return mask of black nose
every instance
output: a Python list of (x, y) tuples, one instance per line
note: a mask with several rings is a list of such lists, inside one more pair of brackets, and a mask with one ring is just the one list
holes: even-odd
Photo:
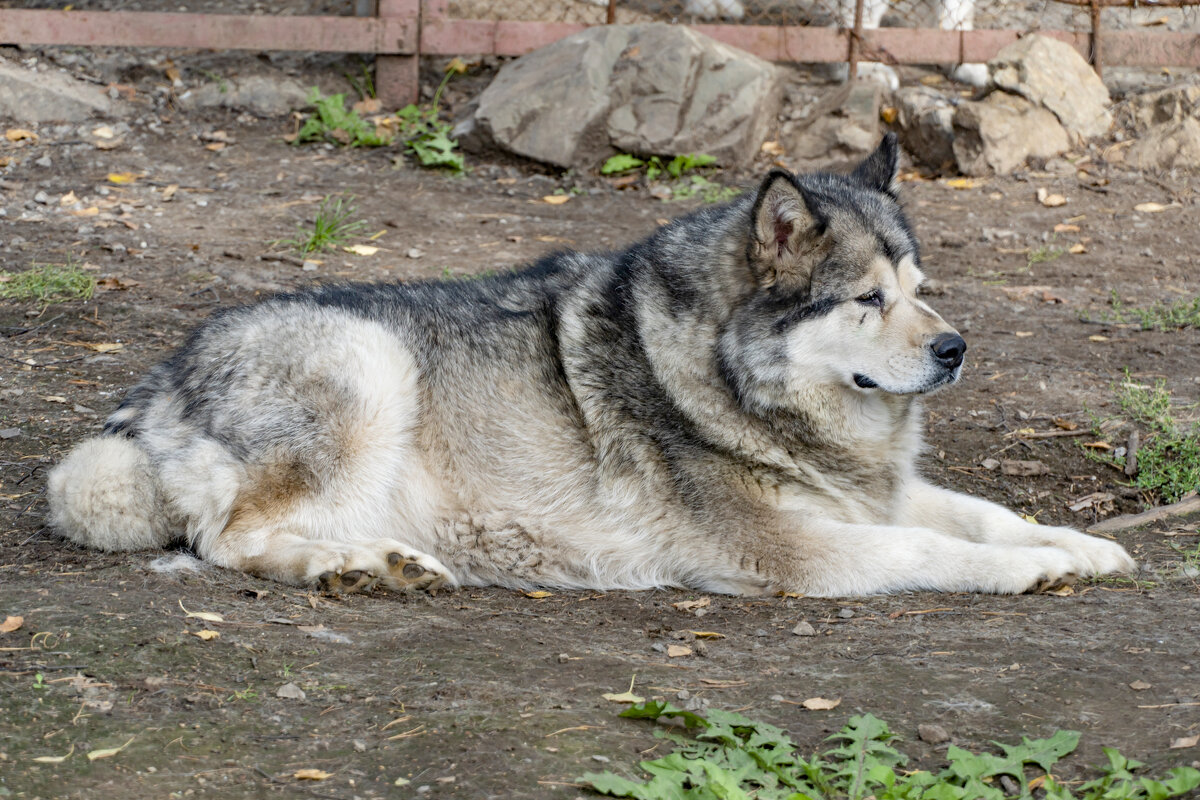
[(962, 364), (966, 348), (965, 340), (959, 335), (955, 333), (944, 333), (937, 336), (931, 341), (930, 346), (936, 359), (947, 369), (955, 369)]

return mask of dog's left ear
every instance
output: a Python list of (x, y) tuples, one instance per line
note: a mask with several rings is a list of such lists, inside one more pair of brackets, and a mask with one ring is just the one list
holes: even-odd
[(748, 250), (748, 259), (755, 277), (761, 286), (769, 287), (779, 283), (797, 287), (807, 285), (827, 245), (825, 234), (826, 221), (813, 211), (813, 204), (790, 173), (777, 169), (772, 171), (762, 183), (752, 212), (753, 228)]
[(865, 186), (896, 198), (898, 194), (898, 184), (897, 180), (899, 153), (897, 138), (893, 132), (887, 132), (877, 149), (860, 164), (856, 168), (851, 175), (852, 179)]

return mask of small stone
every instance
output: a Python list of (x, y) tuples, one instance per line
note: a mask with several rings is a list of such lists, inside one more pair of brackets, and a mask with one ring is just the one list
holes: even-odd
[(993, 458), (987, 458), (981, 462), (980, 466), (986, 470), (993, 471), (1000, 467), (1000, 461)]
[(44, 191), (39, 190), (34, 196), (34, 200), (36, 203), (44, 205), (50, 203), (50, 198), (48, 194)]
[(570, 661), (570, 656), (566, 653), (562, 653), (558, 655), (557, 659), (559, 663), (566, 663)]
[(810, 623), (805, 620), (801, 620), (792, 630), (792, 634), (799, 636), (816, 636), (816, 630)]
[(681, 689), (676, 695), (677, 699), (682, 700), (686, 700), (690, 699), (692, 695), (689, 690), (685, 689)]
[(306, 699), (306, 694), (298, 685), (293, 682), (289, 682), (279, 687), (275, 693), (277, 697), (288, 699), (302, 700)]
[(855, 613), (853, 609), (847, 608), (841, 608), (838, 612), (838, 617), (842, 619), (849, 619), (854, 617)]
[(418, 248), (413, 247), (406, 252), (406, 256), (411, 259), (417, 259), (421, 258), (424, 254), (424, 252)]
[(35, 160), (34, 163), (37, 166), (44, 168), (48, 168), (52, 167), (53, 163), (49, 155), (43, 155), (43, 156)]
[(0, 440), (5, 440), (15, 438), (21, 435), (22, 431), (20, 428), (10, 428), (6, 429), (0, 430)]
[(303, 271), (316, 271), (320, 265), (317, 262), (305, 260), (302, 266)]
[(921, 740), (927, 743), (936, 745), (948, 741), (950, 737), (949, 733), (941, 726), (937, 724), (929, 723), (927, 724), (918, 724), (918, 735)]
[(609, 757), (601, 755), (592, 755), (591, 758), (595, 761), (602, 763), (608, 763), (612, 760)]
[(366, 751), (368, 747), (367, 743), (365, 741), (358, 739), (352, 740), (352, 745), (355, 751), (360, 753)]

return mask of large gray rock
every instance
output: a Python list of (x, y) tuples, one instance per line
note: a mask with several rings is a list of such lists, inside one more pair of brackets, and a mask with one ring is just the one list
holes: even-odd
[(1023, 96), (1033, 103), (1050, 110), (1067, 130), (1085, 139), (1106, 135), (1113, 121), (1109, 107), (1111, 100), (1108, 90), (1092, 68), (1073, 47), (1056, 39), (1031, 34), (1005, 47), (988, 64), (991, 81), (1000, 89)]
[(787, 122), (781, 129), (780, 142), (790, 163), (801, 171), (828, 168), (830, 164), (857, 162), (875, 149), (881, 136), (880, 108), (883, 89), (881, 85), (873, 81), (856, 81), (846, 83), (816, 101), (799, 120)]
[(1054, 114), (1021, 97), (1001, 92), (993, 92), (982, 101), (961, 103), (953, 117), (954, 134), (953, 151), (959, 170), (967, 175), (1007, 174), (1024, 165), (1030, 157), (1047, 158), (1067, 151), (1071, 144), (1069, 135)]
[[(504, 66), (480, 98), (472, 120), (482, 137), (515, 154), (562, 167), (593, 167), (615, 152), (662, 155), (707, 152), (724, 165), (743, 165), (754, 157), (779, 109), (780, 83), (775, 66), (682, 26), (648, 24), (597, 26), (557, 41)], [(459, 125), (459, 132), (468, 133), (470, 125)]]
[(28, 69), (0, 59), (0, 120), (28, 123), (61, 122), (80, 122), (94, 116), (108, 116), (115, 112), (116, 105), (99, 86), (77, 80), (59, 71), (41, 71)]
[(904, 88), (894, 94), (893, 98), (897, 111), (896, 123), (901, 143), (917, 162), (935, 169), (945, 169), (956, 167), (953, 120), (956, 106), (947, 96), (929, 87), (919, 86)]
[(306, 106), (308, 93), (298, 82), (288, 78), (265, 76), (249, 76), (233, 80), (220, 80), (208, 83), (184, 93), (180, 98), (180, 104), (185, 108), (225, 108), (248, 111), (261, 116), (280, 116)]
[(1125, 155), (1125, 160), (1133, 166), (1144, 169), (1200, 168), (1200, 86), (1193, 84), (1183, 84), (1131, 97), (1119, 108), (1117, 116), (1119, 125), (1132, 136), (1133, 140)]

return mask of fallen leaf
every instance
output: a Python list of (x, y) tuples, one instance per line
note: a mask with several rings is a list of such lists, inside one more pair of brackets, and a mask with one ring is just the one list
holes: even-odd
[(726, 638), (726, 635), (722, 633), (711, 631), (688, 631), (697, 638), (702, 639), (719, 639)]
[(94, 146), (99, 150), (113, 150), (121, 147), (124, 143), (124, 137), (108, 140), (102, 140), (94, 142)]
[(708, 607), (711, 603), (711, 598), (704, 597), (696, 600), (683, 601), (672, 603), (673, 607), (680, 611), (691, 611), (700, 608)]
[(299, 770), (294, 773), (293, 777), (298, 780), (305, 780), (320, 781), (325, 780), (331, 777), (333, 774), (319, 769), (309, 768)]
[(90, 207), (78, 209), (74, 209), (69, 212), (72, 216), (81, 217), (87, 217), (98, 216), (100, 212), (99, 208), (96, 206), (90, 206)]
[(42, 756), (33, 758), (32, 761), (39, 763), (51, 763), (55, 764), (63, 762), (73, 754), (74, 750), (74, 744), (71, 744), (69, 751), (65, 755), (59, 756)]
[(1129, 687), (1135, 691), (1141, 691), (1152, 688), (1152, 684), (1141, 680), (1137, 680), (1130, 683)]
[(886, 124), (893, 124), (898, 117), (898, 109), (893, 106), (885, 106), (880, 109), (880, 119)]
[(538, 590), (536, 591), (530, 591), (524, 592), (524, 596), (534, 599), (542, 599), (553, 596), (553, 593), (545, 590)]
[(644, 698), (633, 693), (633, 689), (636, 678), (636, 673), (631, 679), (630, 688), (623, 693), (606, 693), (601, 695), (603, 699), (614, 702), (629, 703), (638, 703), (643, 702)]
[(207, 150), (216, 152), (225, 149), (227, 143), (223, 142), (213, 142), (205, 145), (205, 149)]
[(1104, 441), (1095, 441), (1081, 444), (1082, 447), (1094, 449), (1109, 450), (1113, 449), (1112, 445)]
[(445, 71), (460, 74), (465, 74), (468, 70), (468, 64), (458, 57), (454, 57), (446, 66)]
[(1156, 18), (1143, 21), (1138, 24), (1144, 27), (1167, 25), (1170, 19), (1166, 16), (1161, 16)]
[(689, 656), (693, 654), (692, 648), (681, 645), (669, 645), (667, 649), (667, 654), (668, 658), (675, 658)]
[(38, 140), (38, 135), (30, 130), (17, 128), (6, 129), (5, 138), (11, 142), (28, 141), (36, 143)]
[(984, 183), (983, 179), (975, 178), (960, 177), (946, 180), (945, 185), (954, 189), (960, 190), (976, 188)]
[(839, 706), (841, 702), (841, 698), (832, 700), (819, 697), (815, 697), (804, 700), (800, 705), (809, 710), (831, 710)]
[(115, 135), (115, 131), (109, 126), (105, 125), (96, 128), (92, 131), (92, 135), (104, 139), (112, 139)]
[(1175, 208), (1182, 207), (1180, 203), (1175, 202), (1168, 204), (1162, 204), (1155, 202), (1146, 202), (1135, 205), (1134, 210), (1141, 213), (1156, 213)]
[(1182, 737), (1174, 739), (1169, 746), (1169, 749), (1183, 749), (1193, 747), (1200, 743), (1200, 735), (1188, 737)]
[(355, 245), (347, 246), (343, 248), (346, 252), (362, 256), (370, 256), (376, 254), (380, 248), (375, 246), (356, 244)]
[(72, 205), (80, 201), (73, 191), (70, 191), (59, 198), (59, 205), (63, 206)]
[(1087, 252), (1086, 246), (1081, 243), (1077, 243), (1068, 248), (1068, 253), (1075, 255), (1082, 254)]
[(23, 624), (24, 620), (22, 616), (18, 616), (8, 615), (5, 620), (0, 626), (0, 633), (8, 633), (18, 630)]
[(207, 629), (192, 632), (192, 634), (204, 641), (209, 641), (220, 637), (220, 633), (216, 631)]
[(109, 291), (122, 291), (140, 285), (140, 282), (135, 280), (116, 277), (117, 276), (110, 276), (97, 280), (96, 284), (98, 288)]
[(381, 111), (382, 107), (382, 101), (374, 97), (369, 97), (361, 100), (353, 104), (351, 109), (361, 114), (375, 114)]
[(1031, 337), (1035, 334), (1031, 331), (1017, 331), (1013, 334), (1018, 338), (1026, 338)]
[(214, 612), (192, 612), (185, 608), (180, 599), (179, 606), (184, 612), (187, 618), (196, 618), (210, 622), (224, 622), (222, 615)]
[(1105, 342), (1109, 341), (1109, 337), (1098, 335), (1092, 335), (1088, 337), (1089, 341), (1096, 342)]
[(1038, 188), (1036, 195), (1037, 199), (1044, 207), (1059, 207), (1065, 205), (1068, 201), (1066, 197), (1062, 195), (1049, 193), (1045, 188)]
[(1079, 226), (1072, 224), (1060, 223), (1055, 225), (1053, 229), (1055, 233), (1077, 233), (1081, 230)]
[(179, 188), (179, 184), (170, 184), (163, 190), (161, 198), (162, 202), (170, 202)]
[(1062, 430), (1071, 431), (1077, 430), (1079, 426), (1076, 422), (1059, 417), (1053, 418), (1053, 423)]
[(64, 396), (50, 395), (47, 396), (43, 396), (42, 399), (49, 402), (64, 404), (68, 401)]
[(564, 204), (570, 200), (570, 195), (548, 195), (541, 198), (544, 203), (552, 205), (560, 205)]
[(1069, 585), (1065, 585), (1045, 591), (1044, 594), (1049, 594), (1057, 596), (1071, 596), (1075, 594), (1074, 588)]
[(110, 173), (107, 175), (107, 179), (110, 183), (121, 185), (135, 183), (140, 176), (137, 174), (129, 172), (124, 172), (120, 173)]
[(127, 742), (119, 747), (94, 750), (87, 753), (88, 760), (91, 761), (107, 758), (114, 756), (126, 748), (136, 737), (131, 737)]
[(777, 141), (764, 141), (760, 148), (762, 152), (774, 157), (780, 157), (785, 154), (785, 150), (781, 144)]

